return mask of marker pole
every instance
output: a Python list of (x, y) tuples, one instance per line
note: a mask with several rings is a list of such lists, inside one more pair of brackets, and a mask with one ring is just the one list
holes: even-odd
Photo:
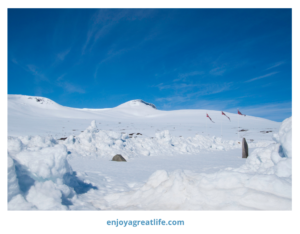
[(223, 122), (221, 117), (221, 138), (223, 136), (222, 133), (222, 128)]
[(207, 128), (207, 121), (205, 122), (206, 128), (206, 135), (208, 135)]
[(239, 117), (240, 115), (238, 113), (238, 139), (240, 139), (239, 136), (239, 125), (240, 127), (239, 122)]

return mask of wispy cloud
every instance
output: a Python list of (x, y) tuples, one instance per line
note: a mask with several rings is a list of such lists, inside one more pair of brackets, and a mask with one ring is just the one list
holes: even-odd
[(156, 101), (162, 103), (162, 108), (167, 109), (165, 110), (184, 109), (197, 109), (216, 110), (223, 110), (225, 111), (227, 107), (233, 106), (237, 106), (239, 101), (237, 100), (197, 100), (193, 98), (186, 96), (172, 96), (174, 97), (161, 98), (157, 98)]
[(257, 77), (254, 78), (246, 81), (244, 82), (250, 82), (264, 78), (272, 76), (278, 73), (279, 72), (271, 72), (273, 73), (269, 73), (265, 75)]
[[(247, 115), (256, 116), (269, 119), (276, 121), (282, 121), (286, 118), (290, 117), (292, 114), (292, 103), (290, 102), (286, 102), (282, 103), (273, 103), (260, 105), (246, 106), (242, 107), (242, 113)], [(231, 108), (226, 110), (226, 111), (235, 113), (236, 112), (236, 108)]]
[(56, 81), (60, 81), (65, 77), (66, 73), (61, 75), (56, 79)]
[[(229, 84), (209, 84), (197, 85), (199, 90), (200, 91), (192, 92), (187, 92), (189, 93), (184, 92), (176, 93), (176, 95), (172, 95), (165, 97), (156, 98), (156, 102), (160, 102), (166, 107), (168, 107), (168, 109), (177, 108), (184, 105), (184, 108), (196, 108), (198, 107), (194, 104), (198, 102), (198, 97), (209, 95), (220, 93), (224, 91), (226, 91), (230, 89), (232, 84), (228, 83)], [(215, 103), (220, 103), (223, 101), (219, 101)], [(160, 87), (162, 87), (166, 87), (162, 86)]]
[(59, 87), (62, 87), (66, 92), (71, 93), (85, 93), (85, 90), (80, 86), (69, 82), (64, 79), (67, 74), (68, 73), (65, 73), (61, 75), (56, 79), (55, 85)]
[(183, 103), (189, 101), (190, 99), (189, 95), (187, 96), (173, 96), (161, 98), (156, 98), (155, 100), (159, 102), (172, 102), (174, 104)]
[(81, 93), (81, 94), (85, 93), (85, 90), (81, 87), (79, 86), (66, 81), (62, 82), (59, 82), (58, 85), (59, 86), (63, 88), (66, 92), (71, 93)]
[(40, 72), (38, 67), (34, 65), (30, 64), (26, 66), (28, 71), (32, 73), (32, 75), (34, 75), (36, 77), (37, 81), (43, 80), (44, 81), (49, 81), (47, 77), (41, 72)]
[(212, 75), (219, 76), (223, 75), (225, 73), (226, 69), (222, 66), (221, 67), (217, 67), (213, 69), (211, 69), (209, 73)]
[(19, 64), (17, 60), (14, 58), (12, 58), (11, 61), (16, 64), (18, 65)]
[(179, 74), (177, 79), (172, 80), (175, 82), (182, 80), (186, 80), (186, 78), (200, 75), (202, 75), (205, 73), (202, 71), (192, 71), (194, 72), (183, 73)]
[(232, 83), (225, 83), (221, 84), (204, 84), (200, 85), (200, 89), (197, 93), (196, 91), (197, 96), (201, 96), (215, 94), (230, 90), (232, 87)]
[(62, 61), (64, 60), (66, 56), (70, 53), (71, 49), (71, 48), (68, 49), (58, 54), (57, 55), (58, 59)]
[(168, 84), (160, 83), (160, 84), (152, 86), (152, 87), (156, 87), (160, 89), (159, 90), (169, 89), (178, 90), (186, 89), (194, 87), (196, 87), (199, 85), (197, 84), (192, 84), (180, 83)]
[(280, 66), (286, 62), (282, 61), (280, 62), (279, 62), (267, 68), (266, 70), (269, 70), (277, 67)]
[(90, 25), (87, 32), (86, 40), (82, 48), (82, 54), (84, 54), (88, 51), (91, 51), (96, 44), (99, 38), (100, 38), (108, 34), (117, 24), (121, 19), (130, 15), (128, 11), (126, 10), (118, 11), (114, 10), (100, 9), (92, 16), (90, 21)]
[(64, 87), (68, 92), (73, 93), (85, 93), (85, 90), (80, 87), (70, 83), (66, 82), (65, 81)]
[[(89, 26), (86, 35), (86, 39), (82, 47), (81, 52), (82, 50), (82, 55), (92, 51), (95, 46), (99, 41), (102, 38), (108, 35), (113, 33), (116, 28), (121, 21), (132, 21), (141, 20), (145, 18), (150, 18), (155, 15), (156, 9), (134, 9), (136, 10), (128, 9), (121, 9), (123, 10), (115, 9), (114, 10), (108, 9), (99, 9), (90, 19)], [(155, 30), (154, 32), (149, 28), (148, 32), (140, 42), (136, 45), (129, 48), (123, 48), (120, 50), (125, 50), (127, 51), (131, 49), (136, 48), (140, 46), (145, 42), (153, 39), (156, 35)], [(125, 37), (114, 37), (112, 44), (117, 44)], [(133, 36), (131, 30), (123, 32), (125, 36)], [(114, 55), (117, 52), (113, 51)], [(117, 51), (120, 51), (118, 48)]]

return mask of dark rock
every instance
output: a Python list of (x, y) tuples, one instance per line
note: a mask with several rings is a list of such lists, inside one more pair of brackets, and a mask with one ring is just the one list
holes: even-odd
[(249, 129), (243, 129), (239, 130), (239, 132), (249, 131), (247, 130)]
[(118, 154), (114, 156), (112, 160), (113, 161), (122, 161), (126, 162), (125, 158), (121, 155), (119, 154)]
[(247, 158), (248, 156), (248, 145), (245, 138), (243, 138), (242, 145), (242, 158)]
[(271, 132), (273, 131), (259, 131), (264, 134), (267, 133)]

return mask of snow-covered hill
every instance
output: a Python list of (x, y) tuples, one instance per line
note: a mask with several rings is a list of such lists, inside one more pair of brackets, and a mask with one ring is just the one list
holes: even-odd
[[(197, 134), (199, 135), (220, 137), (227, 140), (240, 140), (241, 137), (245, 137), (250, 140), (272, 140), (272, 133), (278, 130), (280, 123), (261, 118), (249, 116), (240, 116), (236, 114), (225, 112), (228, 117), (230, 117), (230, 122), (220, 111), (204, 110), (187, 110), (165, 111), (157, 110), (155, 105), (139, 100), (135, 100), (129, 101), (114, 108), (98, 109), (82, 109), (66, 107), (60, 105), (47, 98), (39, 97), (33, 97), (22, 95), (8, 95), (8, 135), (12, 136), (25, 135), (35, 135), (52, 136), (56, 138), (66, 137), (72, 134), (78, 134), (82, 131), (90, 124), (91, 120), (96, 120), (99, 129), (125, 133), (129, 134), (134, 133), (140, 133), (148, 137), (154, 137), (156, 133), (166, 129), (173, 135), (179, 137), (193, 137)], [(207, 112), (215, 123), (212, 123), (206, 116)]]

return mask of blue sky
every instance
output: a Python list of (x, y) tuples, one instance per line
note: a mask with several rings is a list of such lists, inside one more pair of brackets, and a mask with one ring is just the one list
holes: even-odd
[(160, 110), (193, 109), (202, 109), (221, 110), (235, 113), (238, 107), (243, 114), (266, 118), (276, 121), (281, 121), (291, 116), (292, 87), (291, 68), (291, 9), (286, 9), (8, 9), (8, 94), (17, 94), (41, 96), (49, 98), (62, 105), (79, 108), (107, 108), (116, 106), (130, 100), (139, 99), (155, 104)]

